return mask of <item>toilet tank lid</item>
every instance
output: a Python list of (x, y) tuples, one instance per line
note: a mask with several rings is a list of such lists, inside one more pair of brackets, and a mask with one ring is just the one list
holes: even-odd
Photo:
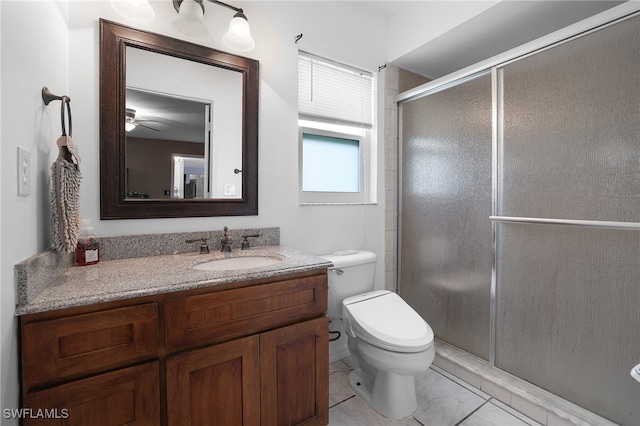
[(368, 251), (360, 250), (341, 250), (329, 254), (318, 256), (334, 263), (333, 264), (333, 268), (328, 269), (337, 269), (352, 266), (376, 262), (377, 258), (376, 254)]

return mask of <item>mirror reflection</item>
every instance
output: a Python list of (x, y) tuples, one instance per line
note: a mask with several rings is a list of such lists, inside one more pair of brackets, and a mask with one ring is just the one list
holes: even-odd
[(125, 129), (125, 198), (173, 199), (214, 198), (238, 199), (242, 197), (242, 176), (238, 171), (242, 169), (242, 73), (127, 46), (126, 51), (126, 106), (124, 123)]
[(207, 175), (205, 168), (205, 161), (203, 156), (193, 156), (178, 154), (172, 154), (172, 176), (173, 188), (172, 197), (178, 199), (205, 198), (205, 190), (206, 186), (205, 182)]

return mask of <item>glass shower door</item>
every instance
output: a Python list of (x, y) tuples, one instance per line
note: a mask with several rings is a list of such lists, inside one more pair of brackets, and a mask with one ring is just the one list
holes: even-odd
[(495, 366), (621, 424), (638, 424), (640, 389), (628, 373), (640, 359), (640, 137), (640, 18), (636, 17), (607, 27), (505, 65), (497, 70), (499, 112), (501, 133), (498, 142), (497, 296)]
[(401, 186), (399, 215), (400, 247), (399, 284), (400, 294), (431, 326), (437, 338), (460, 348), (485, 360), (489, 359), (490, 335), (490, 295), (492, 266), (491, 199), (492, 117), (491, 74), (485, 73), (432, 94), (400, 104), (401, 146), (401, 159), (400, 172)]

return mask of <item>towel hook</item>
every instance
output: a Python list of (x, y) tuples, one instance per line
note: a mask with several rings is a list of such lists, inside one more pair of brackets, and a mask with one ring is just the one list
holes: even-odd
[(67, 136), (66, 130), (65, 115), (65, 106), (67, 111), (69, 128), (69, 137), (73, 136), (72, 135), (72, 122), (70, 104), (71, 99), (65, 95), (61, 96), (53, 94), (46, 86), (43, 86), (41, 93), (45, 105), (48, 105), (51, 101), (56, 100), (62, 101), (61, 108), (61, 120), (62, 136)]
[[(47, 105), (52, 101), (55, 100), (62, 100), (63, 96), (60, 96), (54, 94), (45, 86), (43, 86), (42, 91), (41, 90), (43, 100), (46, 106)], [(71, 98), (64, 96), (67, 100), (67, 102), (70, 102)]]

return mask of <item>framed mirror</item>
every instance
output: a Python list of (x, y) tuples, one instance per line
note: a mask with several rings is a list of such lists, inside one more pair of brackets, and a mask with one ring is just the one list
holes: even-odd
[(100, 19), (100, 165), (101, 219), (153, 218), (252, 215), (258, 215), (258, 139), (259, 65), (258, 61), (161, 35), (135, 29)]

